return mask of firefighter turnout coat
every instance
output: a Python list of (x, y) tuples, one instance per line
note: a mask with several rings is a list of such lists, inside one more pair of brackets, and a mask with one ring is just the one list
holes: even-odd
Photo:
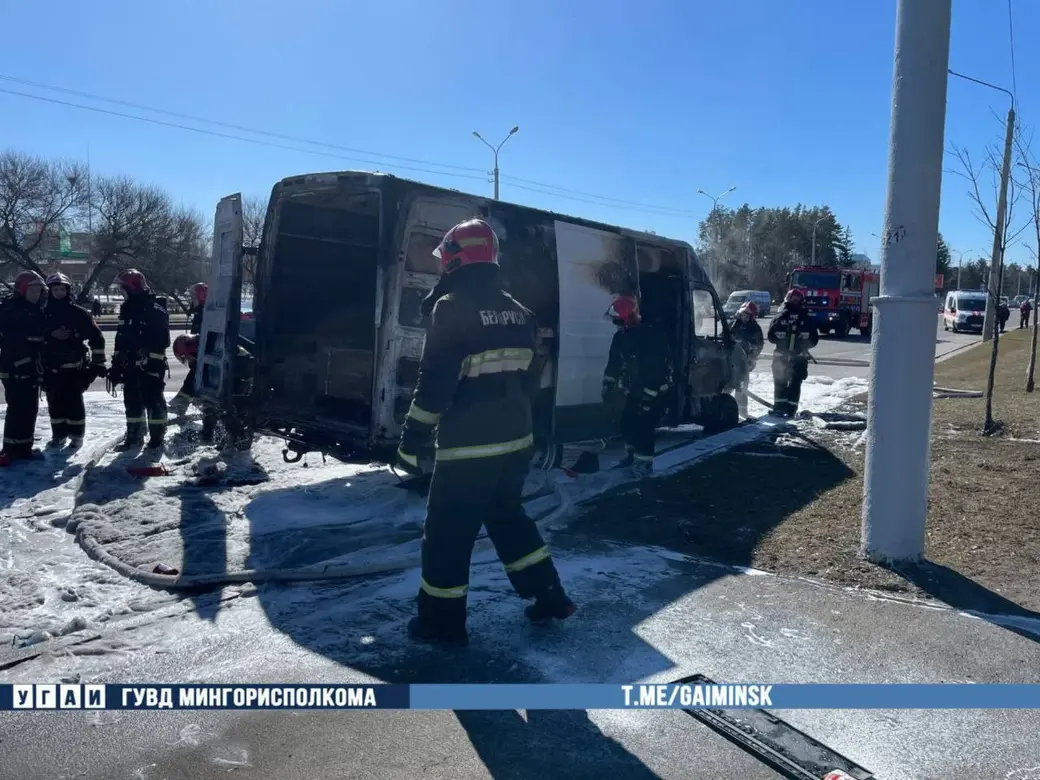
[(434, 303), (420, 363), (419, 378), (403, 428), (399, 458), (418, 469), (420, 457), (432, 453), (434, 429), (436, 461), (459, 461), (523, 451), (533, 445), (531, 402), (538, 385), (539, 370), (534, 361), (537, 342), (536, 316), (500, 288), (497, 265), (459, 271), (454, 291), (443, 294)]

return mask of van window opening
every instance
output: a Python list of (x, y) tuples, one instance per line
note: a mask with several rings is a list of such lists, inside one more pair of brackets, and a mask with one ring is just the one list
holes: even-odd
[(826, 289), (838, 287), (838, 275), (837, 271), (831, 272), (816, 272), (798, 271), (793, 274), (791, 282), (791, 286), (803, 287), (811, 289)]

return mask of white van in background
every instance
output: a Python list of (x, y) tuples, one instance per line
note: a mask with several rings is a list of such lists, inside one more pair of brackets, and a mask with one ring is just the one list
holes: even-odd
[(951, 330), (955, 333), (966, 330), (982, 330), (987, 302), (988, 293), (984, 291), (973, 291), (960, 290), (948, 292), (943, 312), (943, 324), (944, 330)]
[(727, 317), (733, 317), (744, 303), (748, 301), (754, 302), (758, 309), (758, 317), (769, 316), (771, 305), (771, 296), (767, 291), (745, 290), (741, 290), (732, 292), (723, 307), (723, 311)]

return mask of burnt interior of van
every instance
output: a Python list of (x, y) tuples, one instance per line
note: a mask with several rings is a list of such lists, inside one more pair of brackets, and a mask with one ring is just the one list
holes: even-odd
[[(678, 252), (659, 247), (639, 245), (637, 249), (641, 310), (644, 321), (661, 329), (667, 334), (672, 358), (675, 381), (663, 400), (666, 409), (675, 410), (678, 404), (674, 403), (678, 390), (678, 378), (682, 376), (683, 352), (685, 331), (683, 314), (686, 310), (687, 282), (683, 272), (682, 259)], [(669, 419), (670, 425), (678, 421)]]
[(376, 293), (380, 238), (380, 196), (378, 192), (345, 193), (315, 193), (282, 201), (266, 285), (264, 329), (267, 335), (263, 384), (268, 403), (286, 409), (288, 419), (319, 417), (340, 422), (351, 428), (368, 428), (371, 419), (375, 332)]

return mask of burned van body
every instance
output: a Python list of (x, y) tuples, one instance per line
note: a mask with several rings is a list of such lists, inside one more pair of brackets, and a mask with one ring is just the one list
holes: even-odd
[(615, 294), (639, 294), (644, 318), (658, 322), (670, 335), (678, 380), (666, 405), (666, 425), (694, 422), (716, 431), (737, 423), (735, 400), (728, 393), (738, 382), (739, 364), (717, 294), (687, 243), (378, 174), (346, 172), (291, 177), (273, 187), (256, 262), (253, 314), (255, 325), (253, 394), (244, 402), (224, 389), (234, 369), (223, 344), (237, 344), (241, 270), (241, 196), (235, 195), (221, 201), (215, 222), (213, 278), (204, 319), (199, 393), (223, 405), (234, 403), (233, 415), (254, 431), (284, 438), (291, 452), (322, 451), (348, 461), (392, 460), (416, 382), (425, 331), (421, 303), (440, 278), (439, 262), (431, 253), (449, 227), (477, 215), (491, 222), (500, 239), (500, 262), (509, 292), (537, 315), (544, 370), (534, 412), (539, 457), (555, 457), (561, 444), (611, 437), (617, 432), (601, 401), (601, 383), (615, 326), (604, 316)]

